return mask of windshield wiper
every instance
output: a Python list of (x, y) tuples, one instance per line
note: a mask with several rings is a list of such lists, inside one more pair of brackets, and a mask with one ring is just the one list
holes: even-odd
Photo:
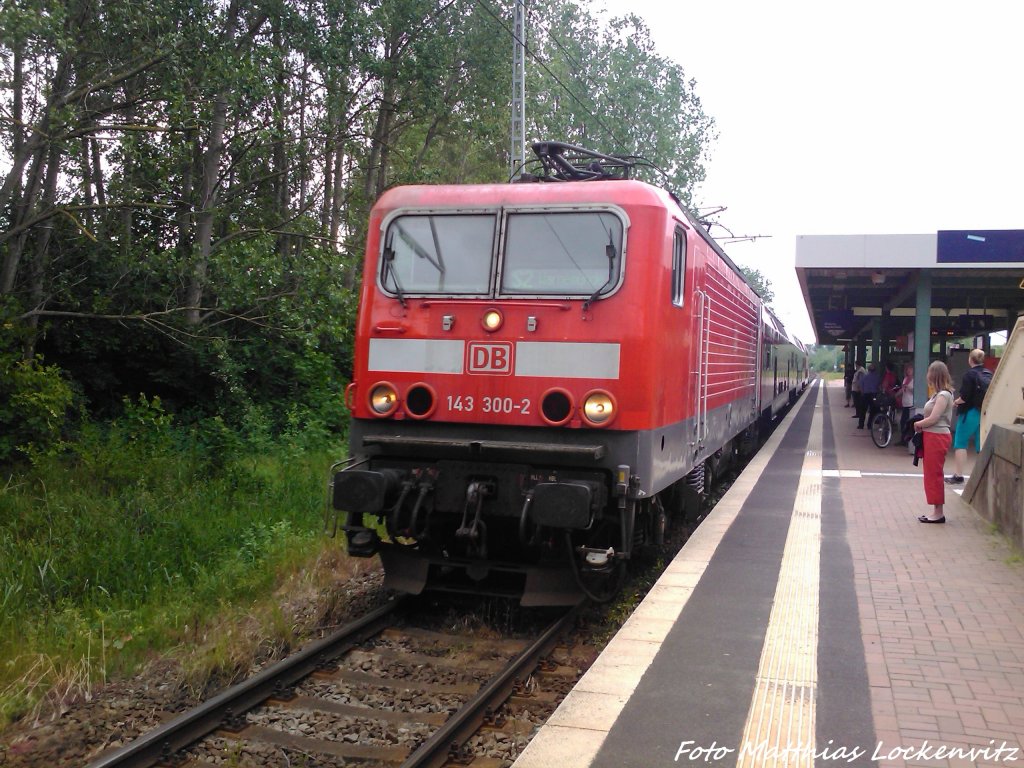
[(446, 273), (445, 266), (441, 251), (440, 241), (435, 222), (435, 217), (429, 215), (428, 219), (433, 246), (436, 254), (436, 259), (418, 241), (397, 222), (393, 226), (399, 237), (412, 251), (418, 257), (428, 262), (439, 274), (438, 290), (443, 290)]
[(606, 255), (609, 261), (609, 269), (608, 278), (605, 283), (594, 292), (587, 301), (583, 304), (582, 309), (585, 313), (590, 306), (599, 296), (604, 291), (614, 284), (615, 276), (615, 260), (617, 256), (617, 250), (614, 244), (612, 234), (609, 230), (609, 242), (605, 247)]
[[(395, 223), (394, 227), (403, 241), (407, 244), (414, 254), (430, 263), (437, 271), (443, 275), (445, 271), (443, 263), (439, 257), (435, 260), (427, 250), (411, 235), (399, 224), (399, 223)], [(433, 217), (428, 217), (431, 232), (436, 251), (440, 254), (440, 248)]]
[(389, 274), (394, 285), (394, 291), (402, 307), (406, 309), (407, 305), (393, 262), (395, 254), (389, 240), (388, 244), (386, 244), (382, 254), (384, 261), (385, 273), (383, 282), (386, 288), (386, 279)]

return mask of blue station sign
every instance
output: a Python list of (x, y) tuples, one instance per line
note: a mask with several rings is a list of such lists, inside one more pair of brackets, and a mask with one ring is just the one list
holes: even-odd
[(1024, 230), (957, 230), (953, 231), (937, 231), (937, 264), (1005, 263), (1015, 263), (1024, 264)]

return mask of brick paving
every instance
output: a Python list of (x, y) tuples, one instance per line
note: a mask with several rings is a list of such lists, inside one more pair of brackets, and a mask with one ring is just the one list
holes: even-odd
[[(842, 477), (839, 481), (852, 556), (876, 733), (882, 749), (876, 751), (874, 764), (881, 766), (1024, 766), (1024, 559), (953, 491), (947, 488), (944, 525), (923, 525), (915, 519), (928, 511), (919, 470), (903, 447), (876, 448), (867, 430), (857, 430), (852, 408), (843, 408), (841, 382), (827, 389), (839, 469), (885, 473), (889, 476)], [(938, 746), (987, 749), (975, 759), (934, 759)], [(921, 748), (926, 743), (931, 750), (901, 759), (900, 747)], [(952, 453), (946, 460), (946, 475), (952, 472)], [(918, 475), (901, 478), (897, 472)], [(995, 752), (1005, 742), (1007, 750)]]

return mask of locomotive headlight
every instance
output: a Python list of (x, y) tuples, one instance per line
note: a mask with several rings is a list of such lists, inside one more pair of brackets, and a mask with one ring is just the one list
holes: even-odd
[(604, 426), (612, 420), (617, 410), (614, 398), (607, 392), (598, 390), (588, 394), (583, 400), (582, 413), (584, 421), (593, 426)]
[(482, 325), (485, 330), (489, 332), (494, 332), (501, 328), (503, 321), (503, 317), (500, 311), (496, 309), (490, 309), (485, 312), (482, 318)]
[(397, 409), (398, 403), (398, 395), (396, 389), (390, 384), (386, 382), (382, 382), (375, 385), (371, 390), (369, 396), (369, 404), (372, 412), (376, 415), (382, 417), (390, 415)]

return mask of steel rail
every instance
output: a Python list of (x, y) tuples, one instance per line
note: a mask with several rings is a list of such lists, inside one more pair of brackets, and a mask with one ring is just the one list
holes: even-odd
[(325, 663), (340, 656), (379, 632), (393, 621), (391, 615), (404, 601), (401, 597), (393, 599), (360, 619), (342, 627), (339, 631), (276, 663), (248, 679), (227, 689), (203, 704), (178, 716), (126, 745), (101, 757), (89, 764), (86, 768), (147, 768), (162, 760), (167, 760), (178, 751), (199, 740), (232, 718), (237, 717), (274, 695), (282, 695), (286, 690)]
[(401, 764), (401, 768), (438, 768), (448, 762), (449, 754), (452, 750), (459, 747), (475, 733), (486, 720), (489, 713), (494, 711), (513, 693), (516, 683), (528, 677), (542, 658), (550, 652), (558, 638), (574, 622), (582, 602), (569, 610), (555, 622), (531, 645), (514, 658), (503, 671), (489, 682), (460, 709), (455, 713), (411, 755)]

